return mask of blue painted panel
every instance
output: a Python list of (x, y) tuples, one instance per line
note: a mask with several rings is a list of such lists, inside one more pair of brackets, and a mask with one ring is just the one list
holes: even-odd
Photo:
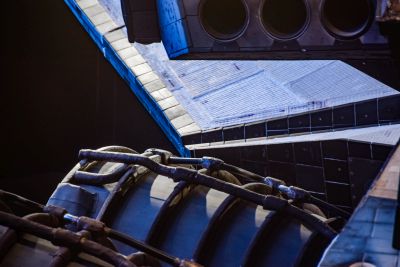
[(189, 46), (186, 33), (183, 25), (184, 21), (180, 20), (167, 26), (162, 27), (161, 32), (164, 47), (170, 57), (173, 57), (170, 55), (174, 54), (178, 53), (178, 52), (186, 49), (187, 50)]
[(177, 0), (158, 0), (157, 3), (160, 25), (161, 34), (164, 46), (166, 51), (170, 58), (172, 58), (184, 54), (188, 53), (188, 48), (190, 45), (186, 28), (185, 15), (182, 6), (181, 1)]
[(124, 63), (115, 52), (106, 39), (99, 33), (91, 22), (74, 0), (63, 0), (67, 5), (98, 47), (103, 53), (105, 57), (112, 65), (119, 74), (128, 84), (139, 100), (165, 133), (168, 138), (176, 148), (180, 155), (185, 156), (190, 156), (190, 152), (186, 149), (180, 136), (171, 124), (169, 120), (162, 111), (156, 102), (144, 88), (142, 84), (137, 79), (137, 78)]
[(188, 54), (191, 51), (187, 48), (184, 49), (170, 53), (169, 56), (170, 58), (174, 58), (178, 57), (182, 55)]
[(180, 136), (171, 124), (169, 120), (159, 107), (157, 103), (147, 92), (137, 78), (121, 60), (107, 41), (103, 39), (104, 48), (103, 49), (105, 57), (112, 65), (123, 79), (126, 81), (131, 89), (138, 98), (142, 104), (161, 128), (178, 151), (182, 156), (190, 156), (190, 152), (186, 149)]
[(183, 19), (184, 19), (185, 15), (183, 10), (181, 1), (179, 0), (159, 0), (157, 1), (157, 5), (159, 16), (160, 26), (162, 27)]

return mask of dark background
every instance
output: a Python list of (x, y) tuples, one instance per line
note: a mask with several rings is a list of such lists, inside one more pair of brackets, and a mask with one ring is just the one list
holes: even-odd
[(78, 151), (82, 148), (96, 148), (109, 145), (124, 145), (141, 152), (150, 147), (157, 147), (174, 151), (172, 145), (135, 96), (106, 60), (62, 0), (15, 0), (2, 3), (1, 30), (1, 49), (0, 104), (1, 132), (0, 189), (11, 191), (44, 203), (63, 176), (76, 164)]

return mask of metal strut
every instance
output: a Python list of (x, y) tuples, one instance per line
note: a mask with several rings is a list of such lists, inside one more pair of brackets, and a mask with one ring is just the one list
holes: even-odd
[(127, 267), (136, 267), (136, 265), (131, 262), (124, 256), (116, 252), (93, 241), (87, 239), (80, 235), (64, 229), (58, 228), (54, 228), (38, 223), (4, 212), (0, 211), (0, 224), (20, 232), (28, 233), (50, 241), (56, 245), (79, 248), (84, 252), (97, 257), (116, 266)]
[(148, 254), (164, 262), (176, 267), (201, 267), (201, 265), (189, 260), (181, 259), (177, 257), (172, 256), (160, 250), (150, 246), (123, 233), (117, 231), (105, 226), (105, 224), (101, 222), (91, 218), (85, 217), (79, 217), (71, 215), (66, 213), (63, 217), (64, 221), (68, 222), (78, 227), (78, 229), (82, 229), (87, 230), (91, 232), (103, 233), (110, 238), (117, 240)]
[(271, 187), (275, 190), (285, 195), (290, 199), (303, 201), (307, 201), (311, 203), (326, 209), (338, 216), (348, 219), (351, 215), (351, 214), (331, 204), (317, 198), (311, 195), (310, 192), (301, 188), (293, 186), (286, 186), (284, 181), (271, 177), (265, 177), (235, 166), (226, 163), (220, 159), (211, 157), (193, 158), (169, 157), (167, 163), (170, 164), (187, 164), (201, 166), (206, 169), (219, 170), (223, 170), (228, 171), (232, 173), (252, 180), (253, 181), (263, 183)]
[(269, 195), (265, 196), (242, 188), (236, 185), (218, 180), (210, 176), (197, 172), (199, 171), (178, 167), (171, 167), (160, 164), (144, 156), (135, 154), (109, 152), (90, 150), (81, 150), (79, 153), (79, 159), (94, 160), (101, 161), (118, 162), (128, 164), (136, 164), (144, 166), (154, 172), (171, 178), (175, 181), (185, 181), (196, 184), (200, 184), (216, 190), (224, 192), (251, 202), (261, 206), (265, 209), (269, 210), (282, 211), (302, 221), (303, 223), (312, 227), (329, 239), (333, 239), (336, 235), (336, 232), (326, 224), (310, 214), (290, 204), (288, 201), (275, 196)]
[[(98, 220), (82, 216), (78, 217), (68, 213), (64, 208), (53, 206), (46, 206), (5, 191), (0, 190), (0, 200), (5, 200), (6, 204), (10, 201), (14, 202), (18, 201), (22, 205), (27, 205), (28, 208), (35, 208), (37, 212), (45, 212), (45, 214), (54, 216), (61, 222), (77, 226), (78, 230), (82, 230), (97, 234), (104, 234), (108, 237), (117, 240), (152, 256), (173, 266), (180, 267), (200, 267), (202, 266), (192, 261), (178, 258), (170, 255), (131, 237), (123, 233), (114, 230), (108, 227), (102, 222)], [(53, 242), (61, 246), (70, 246), (68, 238), (78, 238), (79, 235), (63, 229), (53, 229), (47, 226), (33, 222), (5, 212), (0, 212), (0, 224), (15, 230), (30, 233)], [(105, 261), (121, 259), (122, 255), (115, 257), (109, 253), (111, 259), (103, 258)], [(61, 238), (55, 236), (57, 230), (62, 234)], [(86, 244), (82, 248), (86, 253)]]

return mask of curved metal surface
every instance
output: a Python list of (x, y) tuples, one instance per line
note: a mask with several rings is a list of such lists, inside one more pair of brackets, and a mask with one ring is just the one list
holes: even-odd
[[(94, 174), (108, 171), (116, 165), (123, 164), (128, 167), (128, 171), (120, 175), (119, 180), (111, 183), (94, 185), (78, 184), (76, 180), (70, 179), (70, 186), (58, 187), (52, 196), (68, 195), (68, 190), (84, 189), (94, 200), (94, 204), (88, 207), (86, 213), (93, 218), (105, 221), (111, 228), (98, 221), (69, 214), (63, 217), (76, 225), (70, 229), (80, 230), (88, 229), (99, 242), (109, 236), (120, 253), (127, 255), (142, 249), (146, 252), (153, 252), (161, 256), (176, 267), (183, 262), (179, 258), (193, 259), (204, 266), (279, 266), (300, 265), (307, 260), (309, 248), (321, 240), (327, 243), (336, 235), (327, 223), (325, 218), (313, 213), (313, 209), (309, 209), (284, 198), (269, 185), (258, 183), (248, 183), (243, 185), (235, 176), (226, 171), (209, 169), (197, 170), (177, 165), (166, 165), (170, 156), (168, 152), (153, 150), (141, 154), (98, 151), (83, 151), (79, 154), (84, 160), (84, 166), (89, 166)], [(74, 194), (76, 203), (84, 202), (87, 197), (79, 198), (80, 194)], [(61, 249), (59, 253), (69, 256), (68, 252)], [(183, 260), (185, 264), (196, 264)], [(151, 249), (146, 243), (157, 249)], [(68, 173), (71, 178), (75, 174)], [(98, 179), (95, 174), (92, 179)], [(320, 251), (316, 257), (319, 259)]]
[[(260, 245), (257, 241), (257, 236), (264, 236), (268, 232), (267, 227), (263, 226), (265, 217), (269, 214), (282, 214), (275, 219), (283, 222), (276, 232), (278, 236), (284, 236), (282, 246), (276, 249), (282, 249), (287, 245), (289, 250), (298, 250), (299, 254), (287, 261), (294, 263), (305, 253), (300, 253), (314, 231), (319, 234), (312, 224), (294, 219), (283, 210), (279, 212), (273, 212), (260, 206), (261, 202), (253, 201), (257, 197), (271, 197), (272, 189), (264, 184), (248, 184), (242, 188), (230, 183), (236, 180), (228, 173), (214, 172), (210, 169), (207, 173), (188, 169), (184, 172), (173, 174), (174, 169), (182, 170), (177, 164), (170, 167), (152, 161), (148, 161), (146, 157), (139, 155), (133, 158), (134, 154), (92, 153), (82, 152), (86, 160), (100, 162), (104, 161), (131, 164), (139, 164), (152, 170), (134, 183), (110, 218), (110, 225), (115, 229), (147, 242), (164, 251), (183, 258), (193, 258), (207, 266), (217, 266), (225, 263), (231, 266), (237, 266), (248, 261), (247, 255), (253, 255)], [(199, 180), (188, 180), (184, 177), (189, 174), (204, 177), (209, 183), (203, 183)], [(284, 233), (298, 237), (292, 245), (288, 238)], [(129, 248), (117, 243), (117, 247), (126, 253)], [(239, 200), (245, 194), (255, 194), (246, 200)], [(324, 224), (322, 217), (312, 216), (316, 220)], [(264, 262), (260, 262), (261, 266), (269, 266), (268, 259)], [(235, 192), (236, 196), (229, 196), (229, 192)], [(227, 184), (222, 180), (231, 180)], [(162, 161), (168, 163), (168, 158)], [(306, 215), (310, 211), (303, 211)], [(173, 180), (166, 177), (170, 176)]]
[(199, 15), (202, 26), (209, 35), (219, 41), (226, 42), (230, 42), (240, 37), (245, 30), (249, 23), (249, 10), (245, 0), (222, 0), (218, 1), (208, 0), (203, 0), (199, 6)]
[(303, 34), (310, 21), (311, 8), (308, 0), (263, 0), (260, 11), (260, 17), (263, 25), (267, 33), (277, 40), (288, 40), (295, 39)]
[(321, 21), (327, 31), (333, 36), (338, 39), (347, 40), (356, 39), (363, 35), (367, 31), (374, 21), (375, 9), (376, 9), (374, 1), (370, 0), (355, 0), (351, 1), (339, 0), (323, 0), (320, 5)]

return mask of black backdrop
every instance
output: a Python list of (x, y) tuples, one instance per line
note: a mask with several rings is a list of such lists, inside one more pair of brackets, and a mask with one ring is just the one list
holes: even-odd
[(140, 152), (149, 147), (158, 147), (174, 151), (173, 147), (161, 130), (148, 114), (128, 87), (102, 55), (62, 0), (13, 0), (2, 3), (1, 30), (0, 34), (1, 52), (0, 101), (1, 135), (0, 188), (14, 192), (44, 203), (64, 174), (77, 162), (77, 154), (80, 148), (97, 148), (102, 146), (115, 144), (128, 146)]

